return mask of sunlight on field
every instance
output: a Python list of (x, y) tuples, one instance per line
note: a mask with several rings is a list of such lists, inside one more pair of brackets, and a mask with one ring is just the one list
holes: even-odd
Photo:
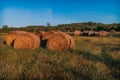
[(7, 46), (4, 44), (5, 36), (6, 35), (0, 35), (0, 79), (3, 80), (11, 80), (15, 79), (17, 80), (21, 80), (26, 79), (24, 80), (32, 79), (36, 79), (34, 80), (41, 79), (48, 80), (50, 79), (55, 80), (53, 79), (60, 80), (106, 80), (119, 80), (120, 78), (120, 38), (118, 37), (108, 37), (104, 38), (96, 37), (87, 37), (75, 36), (71, 36), (73, 37), (75, 41), (75, 45), (74, 49), (72, 49), (64, 51), (58, 51), (60, 52), (55, 51), (51, 51), (45, 48), (40, 48), (33, 51), (26, 49), (15, 50), (12, 46)]

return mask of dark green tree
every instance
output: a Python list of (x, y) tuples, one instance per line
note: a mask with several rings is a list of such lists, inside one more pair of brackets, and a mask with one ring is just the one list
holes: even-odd
[(97, 31), (105, 30), (103, 26), (97, 26), (97, 30), (96, 28)]
[(1, 28), (6, 29), (9, 27), (7, 25), (2, 25), (4, 26)]
[(51, 25), (48, 21), (47, 26), (48, 27), (52, 26)]

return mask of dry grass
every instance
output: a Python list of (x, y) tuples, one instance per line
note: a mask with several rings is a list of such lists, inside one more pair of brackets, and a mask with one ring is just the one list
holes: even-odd
[(3, 42), (5, 39), (4, 35), (2, 36), (0, 36), (0, 44), (1, 42), (0, 51), (0, 80), (119, 80), (120, 78), (120, 60), (119, 56), (120, 46), (120, 38), (118, 37), (107, 37), (103, 38), (97, 37), (87, 37), (75, 36), (73, 37), (75, 41), (75, 48), (70, 50), (63, 51), (57, 52), (59, 51), (52, 51), (45, 48), (39, 48), (33, 51), (26, 49), (14, 50), (11, 46), (7, 46), (3, 44)]

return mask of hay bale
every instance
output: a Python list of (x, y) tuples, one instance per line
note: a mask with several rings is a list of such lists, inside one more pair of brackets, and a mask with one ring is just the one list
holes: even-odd
[(80, 30), (75, 30), (74, 32), (74, 36), (80, 36), (81, 32)]
[(40, 47), (40, 39), (41, 41), (40, 37), (32, 33), (30, 34), (34, 41), (34, 45), (33, 50)]
[(66, 32), (67, 34), (73, 36), (74, 34), (74, 32)]
[(106, 37), (107, 36), (107, 32), (105, 31), (99, 31), (99, 36), (102, 37)]
[(7, 36), (6, 37), (6, 41), (5, 39), (6, 45), (10, 46), (11, 45), (12, 45), (13, 42), (18, 35), (22, 33), (27, 33), (24, 31), (15, 30), (17, 31), (13, 31), (9, 32)]
[(53, 34), (57, 33), (54, 31), (49, 31), (47, 32), (41, 36), (41, 47), (44, 47), (45, 49), (47, 42), (47, 40), (53, 36)]
[(59, 33), (64, 35), (68, 41), (69, 42), (68, 45), (69, 43), (69, 48), (73, 48), (74, 46), (74, 39), (69, 35), (63, 32), (59, 32)]
[(35, 34), (40, 37), (41, 37), (47, 32), (43, 31), (38, 31), (33, 33)]
[(56, 32), (52, 37), (48, 39), (47, 43), (47, 47), (48, 49), (57, 51), (66, 50), (70, 48), (73, 48), (74, 44), (74, 40), (72, 39), (73, 38), (68, 35), (68, 34), (61, 32)]
[(14, 42), (14, 48), (17, 49), (25, 48), (33, 50), (39, 47), (40, 43), (40, 38), (36, 35), (32, 33), (23, 33), (19, 35), (18, 35)]
[(110, 30), (110, 33), (115, 33), (117, 31), (113, 30)]
[(69, 37), (70, 43), (70, 47), (71, 49), (74, 48), (74, 39), (71, 37)]
[(89, 32), (88, 30), (88, 36), (95, 36), (95, 32), (90, 30)]
[(47, 40), (51, 37), (53, 37), (51, 36), (57, 32), (54, 31), (50, 31), (46, 32), (42, 37), (42, 40)]
[(82, 33), (83, 36), (88, 36), (88, 31), (86, 30), (85, 29)]

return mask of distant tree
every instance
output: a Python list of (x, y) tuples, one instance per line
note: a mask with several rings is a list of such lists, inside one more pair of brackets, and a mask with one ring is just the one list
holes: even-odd
[(115, 27), (111, 27), (110, 30), (115, 30)]
[(52, 26), (51, 25), (48, 21), (47, 26), (48, 27)]
[(9, 27), (7, 25), (2, 25), (4, 26), (1, 28), (6, 29)]
[(102, 26), (97, 26), (97, 31), (105, 30), (104, 29), (104, 27)]
[(120, 26), (117, 26), (118, 27), (114, 30), (119, 31), (120, 31)]

